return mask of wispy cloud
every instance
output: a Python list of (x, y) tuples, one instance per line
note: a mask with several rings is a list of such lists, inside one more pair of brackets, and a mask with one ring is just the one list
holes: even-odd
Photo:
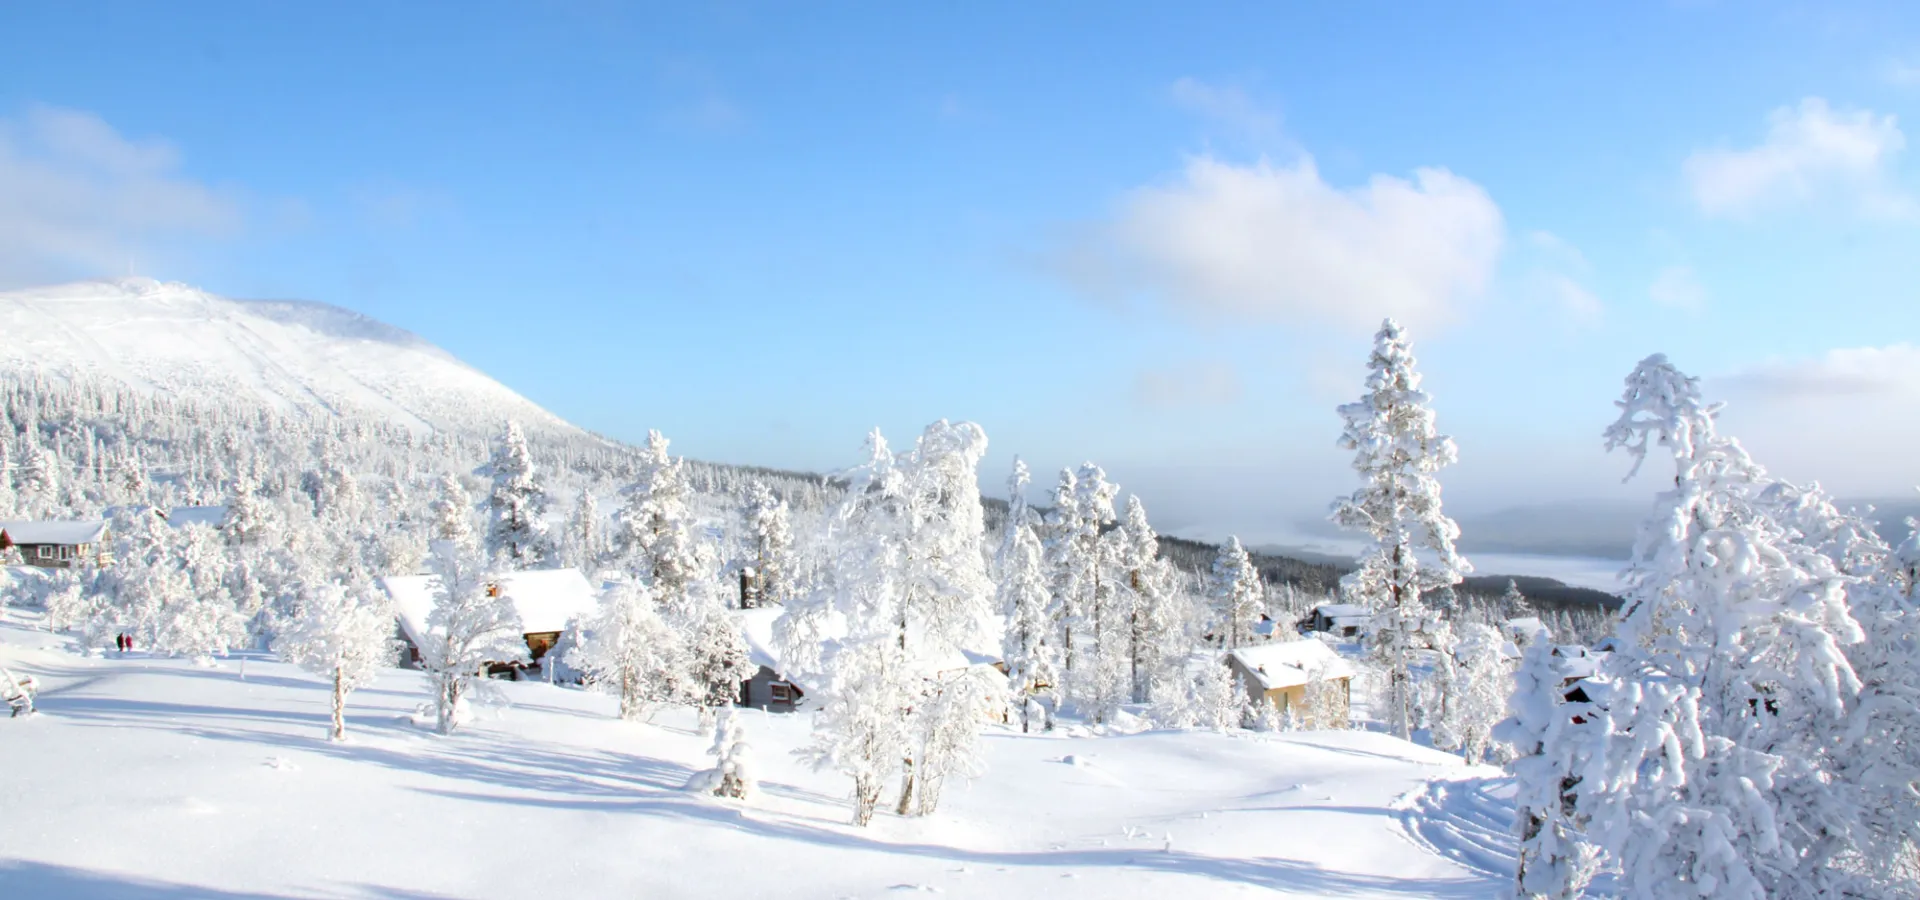
[(1884, 63), (1881, 70), (1883, 79), (1888, 83), (1900, 87), (1920, 87), (1920, 59), (1892, 59)]
[(1249, 138), (1268, 140), (1277, 138), (1281, 133), (1279, 116), (1255, 101), (1241, 88), (1236, 86), (1211, 84), (1192, 77), (1181, 77), (1168, 88), (1169, 97), (1181, 108), (1229, 128)]
[(1134, 385), (1134, 399), (1137, 405), (1152, 409), (1191, 409), (1228, 405), (1238, 400), (1243, 392), (1239, 376), (1232, 366), (1223, 362), (1199, 360), (1143, 370), (1137, 374)]
[(16, 118), (0, 119), (0, 284), (17, 285), (124, 272), (130, 264), (151, 267), (154, 255), (184, 239), (231, 235), (243, 226), (242, 206), (235, 196), (181, 175), (179, 150), (163, 139), (129, 139), (93, 113), (35, 105)]
[(1452, 319), (1458, 302), (1483, 290), (1497, 263), (1505, 236), (1501, 211), (1477, 184), (1443, 169), (1419, 169), (1411, 180), (1379, 174), (1360, 187), (1340, 188), (1325, 183), (1309, 156), (1287, 166), (1263, 161), (1243, 166), (1199, 155), (1171, 183), (1138, 188), (1124, 195), (1113, 218), (1100, 224), (1059, 253), (1056, 268), (1089, 293), (1110, 299), (1138, 294), (1205, 319), (1278, 322), (1314, 321), (1369, 328), (1386, 315), (1425, 325)]
[(1691, 267), (1686, 265), (1673, 265), (1660, 269), (1649, 288), (1649, 297), (1657, 304), (1671, 308), (1696, 313), (1704, 311), (1707, 304), (1707, 293)]
[(1758, 145), (1743, 149), (1698, 150), (1686, 160), (1683, 168), (1692, 196), (1702, 213), (1710, 216), (1738, 218), (1793, 205), (1836, 200), (1875, 215), (1904, 214), (1912, 205), (1887, 176), (1892, 159), (1905, 148), (1905, 138), (1893, 115), (1879, 115), (1867, 110), (1835, 110), (1818, 97), (1804, 99), (1798, 106), (1777, 108), (1768, 117), (1767, 137)]
[(1841, 395), (1896, 394), (1920, 396), (1920, 348), (1908, 343), (1898, 343), (1887, 346), (1833, 349), (1818, 358), (1770, 361), (1729, 375), (1725, 379), (1731, 386), (1775, 398), (1798, 398)]
[(1604, 317), (1605, 307), (1601, 300), (1585, 283), (1591, 275), (1591, 267), (1584, 254), (1563, 238), (1545, 231), (1533, 231), (1528, 234), (1526, 243), (1536, 261), (1532, 274), (1532, 280), (1538, 290), (1574, 324), (1584, 326), (1596, 324)]

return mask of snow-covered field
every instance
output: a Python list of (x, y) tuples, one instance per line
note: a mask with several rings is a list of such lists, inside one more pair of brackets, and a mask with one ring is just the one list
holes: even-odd
[(1370, 732), (1270, 734), (1157, 733), (1095, 737), (989, 735), (985, 776), (950, 789), (938, 815), (920, 821), (883, 815), (866, 830), (847, 824), (846, 780), (801, 766), (788, 752), (806, 739), (805, 716), (748, 714), (764, 793), (745, 807), (680, 789), (708, 761), (690, 715), (670, 711), (648, 726), (616, 721), (613, 699), (540, 683), (502, 683), (511, 701), (450, 738), (432, 735), (408, 717), (426, 697), (419, 673), (394, 669), (351, 698), (348, 744), (326, 742), (327, 692), (317, 679), (265, 657), (232, 658), (213, 669), (138, 654), (87, 658), (13, 614), (0, 628), (0, 664), (41, 679), (40, 716), (0, 723), (0, 897), (124, 898), (441, 897), (873, 897), (925, 892), (957, 897), (1142, 898), (1241, 896), (1485, 898), (1501, 891), (1510, 857), (1499, 772)]

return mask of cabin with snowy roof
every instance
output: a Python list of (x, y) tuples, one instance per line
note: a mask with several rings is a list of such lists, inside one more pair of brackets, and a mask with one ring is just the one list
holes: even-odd
[(1304, 623), (1304, 631), (1330, 634), (1342, 638), (1357, 638), (1371, 621), (1372, 613), (1365, 607), (1353, 604), (1330, 604), (1316, 605)]
[(70, 568), (80, 562), (91, 561), (99, 565), (109, 565), (112, 560), (109, 528), (106, 520), (22, 521), (0, 522), (0, 550), (16, 548), (25, 564), (46, 568)]
[[(784, 608), (773, 606), (733, 611), (748, 645), (751, 663), (757, 668), (755, 674), (741, 686), (738, 705), (776, 712), (791, 712), (805, 708), (813, 685), (784, 666), (781, 647), (774, 636), (774, 623), (784, 612)], [(912, 663), (929, 679), (944, 679), (965, 673), (992, 680), (996, 686), (996, 696), (1005, 694), (1006, 667), (992, 647), (920, 658)], [(1005, 723), (1006, 719), (1004, 704), (983, 713), (992, 721)], [(824, 638), (841, 637), (830, 622)]]
[[(531, 660), (538, 663), (551, 651), (575, 618), (591, 614), (597, 607), (597, 593), (578, 568), (507, 572), (488, 586), (489, 591), (505, 595), (517, 611)], [(421, 659), (418, 648), (428, 633), (427, 619), (435, 604), (438, 579), (435, 575), (387, 576), (378, 581), (395, 606), (400, 636), (408, 647), (408, 665), (418, 665)], [(489, 674), (507, 674), (518, 678), (518, 667), (504, 664), (489, 667)]]
[(1282, 716), (1291, 713), (1305, 728), (1347, 728), (1350, 722), (1351, 680), (1357, 671), (1352, 664), (1320, 639), (1308, 638), (1236, 648), (1227, 654), (1226, 665), (1244, 684), (1252, 699), (1271, 702)]

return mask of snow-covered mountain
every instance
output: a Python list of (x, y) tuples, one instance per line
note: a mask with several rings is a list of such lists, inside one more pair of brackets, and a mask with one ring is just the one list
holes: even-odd
[(0, 292), (0, 376), (37, 373), (56, 378), (86, 375), (136, 389), (205, 400), (255, 400), (280, 412), (379, 418), (421, 432), (432, 430), (491, 437), (508, 417), (555, 437), (579, 436), (580, 430), (414, 334), (335, 306), (307, 302), (230, 300), (181, 284), (133, 278)]

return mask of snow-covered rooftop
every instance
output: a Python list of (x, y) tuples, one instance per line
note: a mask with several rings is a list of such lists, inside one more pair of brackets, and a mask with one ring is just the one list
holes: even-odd
[(1324, 679), (1351, 678), (1355, 673), (1353, 665), (1325, 643), (1316, 639), (1301, 639), (1239, 648), (1230, 652), (1246, 671), (1259, 681), (1262, 691), (1295, 687), (1307, 684), (1315, 673)]
[(1322, 604), (1315, 607), (1316, 613), (1328, 618), (1371, 617), (1371, 611), (1362, 606), (1354, 604)]
[[(597, 596), (592, 586), (576, 568), (518, 571), (503, 575), (499, 582), (502, 591), (514, 605), (521, 619), (524, 633), (563, 632), (572, 618), (592, 612), (597, 607)], [(398, 616), (409, 638), (419, 643), (427, 631), (426, 620), (434, 606), (437, 575), (388, 576), (378, 580), (392, 599)]]
[(97, 543), (105, 537), (108, 526), (106, 520), (76, 520), (72, 521), (16, 521), (0, 522), (0, 533), (4, 533), (13, 544), (41, 544), (74, 545)]
[(1536, 617), (1517, 617), (1506, 621), (1505, 626), (1509, 632), (1518, 634), (1531, 635), (1547, 630), (1541, 620)]

